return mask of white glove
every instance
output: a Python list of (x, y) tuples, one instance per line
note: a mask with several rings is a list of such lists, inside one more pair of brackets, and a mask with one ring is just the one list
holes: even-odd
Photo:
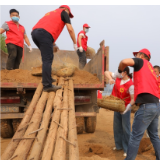
[(83, 49), (81, 45), (79, 48), (80, 53), (81, 52), (83, 52)]
[(77, 50), (77, 44), (74, 44), (73, 46), (75, 50), (76, 52)]
[(130, 103), (129, 103), (126, 108), (124, 112), (121, 114), (124, 114), (130, 110), (131, 110), (131, 106), (132, 107)]
[(28, 52), (32, 52), (32, 48), (33, 47), (29, 46), (28, 47), (30, 51)]
[(118, 70), (116, 71), (115, 71), (114, 75), (115, 73), (115, 78), (123, 78), (121, 74), (121, 73), (118, 72)]

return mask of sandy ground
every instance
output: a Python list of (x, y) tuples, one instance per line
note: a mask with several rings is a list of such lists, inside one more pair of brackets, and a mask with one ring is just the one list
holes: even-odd
[[(96, 132), (93, 134), (87, 134), (85, 133), (78, 135), (79, 150), (80, 156), (80, 160), (124, 160), (123, 153), (123, 151), (113, 151), (112, 148), (114, 147), (113, 128), (113, 113), (114, 112), (103, 109), (100, 109), (100, 113), (98, 115), (97, 119), (97, 123)], [(146, 152), (141, 153), (143, 154), (138, 154), (136, 160), (154, 160), (156, 159), (153, 148), (152, 149)], [(11, 139), (1, 139), (1, 153), (2, 155), (4, 151), (8, 144), (10, 140)], [(133, 119), (134, 115), (132, 112), (131, 118), (131, 122), (133, 122)]]

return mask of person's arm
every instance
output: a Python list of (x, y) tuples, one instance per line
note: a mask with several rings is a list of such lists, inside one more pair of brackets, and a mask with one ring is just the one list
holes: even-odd
[(118, 69), (119, 73), (123, 71), (127, 66), (134, 66), (135, 64), (134, 60), (131, 58), (127, 58), (129, 59), (123, 59), (120, 63)]
[(0, 28), (0, 34), (3, 34), (5, 31), (3, 28)]
[(28, 38), (26, 34), (24, 34), (24, 39), (27, 45), (30, 46), (31, 46), (31, 45)]
[(76, 39), (74, 30), (71, 24), (66, 23), (66, 26), (72, 40), (75, 45), (76, 43)]
[(30, 51), (28, 52), (32, 52), (32, 48), (28, 38), (26, 34), (24, 34), (24, 39), (26, 43), (27, 44)]
[(110, 79), (109, 80), (109, 84), (114, 84), (115, 82), (113, 79), (112, 75), (113, 73), (109, 71), (105, 71), (105, 73), (104, 73), (106, 78)]
[(135, 104), (134, 98), (134, 94), (133, 94), (129, 96), (131, 97), (130, 105), (131, 103), (131, 106)]
[(81, 40), (83, 36), (84, 35), (79, 35), (78, 40), (79, 46), (82, 47)]

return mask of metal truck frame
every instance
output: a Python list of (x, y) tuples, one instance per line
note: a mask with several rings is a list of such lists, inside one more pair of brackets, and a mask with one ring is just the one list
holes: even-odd
[[(74, 84), (75, 102), (76, 119), (77, 125), (77, 133), (80, 134), (84, 131), (88, 133), (93, 133), (96, 128), (96, 116), (99, 111), (99, 107), (97, 105), (97, 90), (104, 90), (105, 84), (104, 75), (104, 71), (109, 69), (109, 47), (105, 47), (104, 39), (100, 44), (100, 48), (98, 49), (97, 53), (86, 65), (84, 69), (85, 70), (97, 76), (101, 83), (99, 84)], [(5, 82), (0, 83), (1, 91), (1, 115), (0, 120), (1, 118), (1, 138), (11, 138), (17, 129), (21, 121), (24, 116), (26, 110), (30, 103), (36, 89), (38, 85), (37, 83), (23, 83)], [(31, 69), (32, 63), (36, 58), (38, 55), (40, 58), (40, 51), (37, 49), (33, 49), (33, 53), (29, 53), (28, 47), (24, 46), (24, 62), (21, 63), (20, 68), (25, 69)], [(76, 51), (70, 51), (60, 50), (62, 54), (74, 52)], [(32, 58), (29, 60), (29, 54), (33, 54)], [(33, 56), (35, 56), (34, 60)]]

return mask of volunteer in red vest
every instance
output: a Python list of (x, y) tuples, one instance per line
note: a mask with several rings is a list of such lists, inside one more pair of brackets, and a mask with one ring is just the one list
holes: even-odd
[(64, 27), (65, 26), (66, 26), (69, 33), (73, 42), (73, 46), (75, 50), (77, 50), (77, 46), (76, 41), (74, 30), (72, 27), (70, 20), (70, 18), (72, 18), (74, 17), (71, 12), (70, 7), (66, 5), (63, 5), (59, 7), (59, 8), (49, 12), (44, 15), (45, 16), (41, 18), (33, 28), (32, 34), (32, 38), (34, 42), (40, 50), (41, 51), (42, 61), (43, 62), (42, 67), (42, 75), (43, 91), (49, 92), (50, 91), (56, 91), (56, 90), (61, 88), (61, 86), (56, 86), (52, 85), (52, 82), (56, 81), (51, 77), (51, 67), (53, 59), (53, 46), (61, 33)]
[(19, 23), (20, 15), (19, 17), (19, 12), (15, 9), (11, 9), (9, 13), (10, 13), (10, 15), (11, 21), (6, 21), (2, 26), (0, 29), (0, 34), (4, 33), (6, 30), (6, 35), (7, 37), (5, 41), (7, 46), (8, 54), (8, 58), (6, 66), (7, 71), (8, 70), (19, 69), (19, 67), (22, 57), (23, 53), (24, 39), (27, 44), (30, 51), (31, 53), (32, 49), (32, 48), (28, 38), (26, 34), (25, 28), (20, 24)]
[(87, 45), (88, 37), (87, 37), (86, 33), (90, 31), (89, 30), (90, 26), (88, 24), (84, 24), (83, 26), (83, 30), (78, 33), (77, 40), (77, 44), (78, 48), (77, 53), (79, 57), (79, 68), (82, 69), (83, 69), (86, 64), (86, 57)]
[(113, 150), (123, 150), (124, 152), (123, 156), (126, 156), (128, 145), (129, 140), (131, 131), (130, 126), (130, 115), (131, 113), (130, 106), (134, 104), (134, 86), (132, 80), (132, 74), (130, 74), (130, 72), (129, 67), (126, 67), (123, 71), (121, 75), (117, 76), (118, 71), (115, 73), (109, 72), (111, 71), (106, 71), (105, 74), (106, 78), (108, 78), (110, 84), (115, 84), (112, 91), (112, 95), (121, 99), (125, 101), (126, 110), (122, 113), (116, 112), (114, 112), (114, 121), (113, 126), (114, 132), (115, 148), (114, 146)]
[(154, 148), (156, 157), (156, 160), (160, 160), (160, 140), (158, 136), (158, 118), (160, 114), (159, 96), (158, 89), (159, 91), (157, 77), (154, 71), (154, 69), (151, 63), (149, 62), (151, 58), (151, 55), (149, 50), (144, 48), (138, 52), (133, 52), (135, 58), (131, 58), (122, 60), (119, 65), (118, 72), (119, 76), (121, 74), (123, 70), (126, 66), (130, 66), (134, 68), (134, 96), (135, 102), (139, 107), (139, 108), (135, 115), (134, 120), (132, 127), (132, 132), (130, 137), (129, 144), (127, 152), (127, 156), (125, 160), (135, 160), (138, 150), (140, 142), (143, 136), (146, 129), (147, 129), (149, 136)]
[[(156, 65), (153, 67), (157, 77), (159, 89), (159, 103), (160, 101), (160, 67)], [(160, 137), (160, 117), (159, 115), (158, 128), (158, 134)]]

